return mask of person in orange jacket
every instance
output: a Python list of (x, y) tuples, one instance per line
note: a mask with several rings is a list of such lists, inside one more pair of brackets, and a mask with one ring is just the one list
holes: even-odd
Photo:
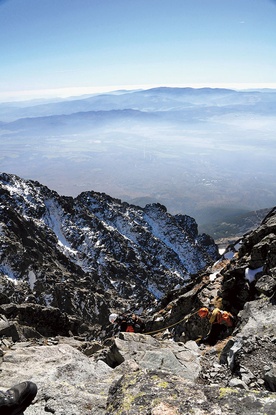
[(234, 317), (231, 313), (226, 311), (215, 308), (212, 310), (206, 307), (203, 307), (198, 310), (198, 314), (200, 318), (208, 318), (210, 325), (211, 323), (211, 328), (209, 332), (205, 338), (199, 342), (205, 342), (211, 344), (209, 345), (214, 345), (217, 341), (221, 332), (226, 331), (225, 329), (233, 326)]

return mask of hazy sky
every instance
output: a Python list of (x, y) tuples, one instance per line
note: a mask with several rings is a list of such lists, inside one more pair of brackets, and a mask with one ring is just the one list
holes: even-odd
[(261, 86), (276, 87), (276, 1), (270, 0), (4, 0), (0, 1), (0, 99), (14, 97), (40, 95), (45, 92), (52, 93), (55, 89), (54, 95), (66, 95), (118, 88), (148, 87), (160, 85), (197, 86), (221, 86), (225, 85), (234, 86), (238, 84), (242, 87)]

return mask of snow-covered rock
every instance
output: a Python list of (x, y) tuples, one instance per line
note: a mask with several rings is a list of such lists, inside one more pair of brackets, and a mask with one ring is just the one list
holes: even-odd
[(0, 291), (2, 304), (8, 301), (4, 294), (9, 292), (8, 299), (15, 303), (32, 302), (43, 306), (59, 308), (63, 312), (77, 316), (85, 321), (102, 324), (106, 322), (110, 310), (123, 308), (144, 309), (156, 299), (160, 299), (168, 290), (176, 286), (184, 286), (194, 273), (209, 265), (218, 257), (217, 247), (212, 239), (206, 235), (198, 235), (195, 220), (185, 215), (170, 215), (164, 206), (158, 204), (148, 205), (144, 208), (128, 204), (105, 194), (93, 192), (84, 192), (76, 198), (61, 196), (37, 182), (22, 179), (14, 175), (2, 173), (0, 177)]

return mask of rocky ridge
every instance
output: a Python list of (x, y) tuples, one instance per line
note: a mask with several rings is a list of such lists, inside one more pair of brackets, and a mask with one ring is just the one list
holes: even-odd
[(0, 274), (2, 289), (0, 304), (5, 304), (11, 301), (17, 304), (32, 303), (46, 307), (54, 307), (85, 322), (103, 324), (106, 320), (110, 309), (130, 308), (137, 309), (162, 297), (168, 289), (185, 285), (192, 275), (213, 262), (218, 256), (218, 250), (212, 238), (204, 234), (199, 236), (194, 218), (183, 215), (170, 215), (164, 206), (158, 204), (148, 205), (143, 209), (120, 201), (107, 195), (94, 192), (85, 192), (74, 199), (70, 197), (63, 197), (36, 182), (24, 180), (16, 176), (3, 173), (0, 177), (0, 260)]
[[(223, 256), (189, 278), (178, 288), (169, 289), (161, 299), (155, 299), (147, 310), (145, 334), (122, 333), (114, 334), (106, 321), (102, 326), (96, 321), (94, 326), (87, 324), (81, 335), (79, 316), (69, 315), (60, 308), (34, 302), (22, 301), (26, 283), (21, 284), (20, 277), (16, 286), (3, 275), (1, 281), (0, 330), (1, 346), (1, 386), (6, 389), (13, 383), (29, 378), (38, 384), (39, 392), (33, 404), (25, 411), (26, 415), (40, 415), (47, 412), (59, 415), (84, 414), (119, 415), (172, 415), (187, 414), (210, 415), (234, 414), (273, 415), (276, 410), (276, 348), (275, 287), (276, 283), (275, 262), (276, 209), (273, 209), (255, 230), (245, 235), (236, 243), (228, 247)], [(220, 332), (214, 344), (197, 341), (208, 333), (210, 327), (208, 321), (200, 320), (196, 312), (200, 306), (216, 306), (231, 311), (235, 318), (234, 327)], [(107, 293), (104, 297), (109, 310), (115, 306)], [(8, 287), (14, 296), (8, 299), (7, 291)], [(62, 262), (58, 256), (53, 256), (58, 265)], [(93, 336), (86, 334), (88, 328), (92, 329)]]

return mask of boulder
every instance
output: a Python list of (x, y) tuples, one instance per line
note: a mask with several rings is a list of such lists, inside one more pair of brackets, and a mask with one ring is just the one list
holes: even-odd
[(133, 360), (140, 369), (161, 370), (171, 373), (192, 381), (196, 381), (200, 371), (200, 356), (197, 344), (192, 341), (185, 343), (177, 343), (169, 341), (160, 341), (150, 336), (141, 334), (131, 333), (120, 333), (119, 337), (115, 339), (104, 359), (107, 364), (112, 367), (116, 367), (128, 360)]
[(1, 389), (4, 390), (21, 381), (30, 380), (36, 383), (38, 387), (38, 393), (33, 403), (24, 413), (26, 415), (40, 415), (46, 413), (51, 413), (57, 415), (101, 415), (105, 414), (105, 407), (109, 387), (113, 381), (122, 375), (116, 373), (102, 361), (96, 362), (90, 359), (77, 349), (67, 344), (61, 344), (49, 346), (35, 346), (28, 343), (18, 343), (5, 352), (1, 366)]
[(8, 321), (5, 316), (1, 315), (0, 316), (0, 338), (2, 337), (6, 337), (10, 338), (15, 342), (19, 340), (20, 338), (16, 325), (13, 323)]

